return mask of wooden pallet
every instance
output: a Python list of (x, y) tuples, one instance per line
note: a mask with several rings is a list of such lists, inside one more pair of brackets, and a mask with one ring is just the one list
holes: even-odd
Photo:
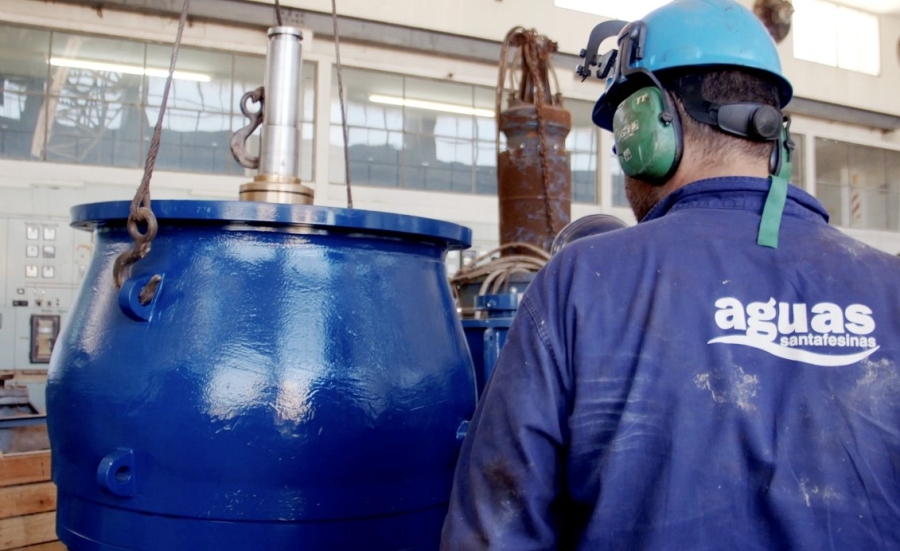
[(57, 538), (55, 530), (56, 488), (50, 480), (50, 451), (40, 451), (5, 455), (0, 454), (0, 551), (65, 551), (65, 547)]

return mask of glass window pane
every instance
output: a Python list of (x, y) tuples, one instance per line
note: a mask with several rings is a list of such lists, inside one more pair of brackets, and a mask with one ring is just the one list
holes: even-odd
[(404, 134), (403, 164), (409, 166), (426, 166), (436, 163), (436, 143), (433, 136), (424, 136)]
[(144, 68), (144, 44), (129, 41), (58, 33), (53, 33), (51, 56), (51, 81), (48, 89), (50, 94), (82, 100), (95, 99), (112, 102), (138, 104), (142, 102), (142, 83)]
[[(33, 158), (76, 163), (106, 164), (116, 166), (141, 166), (158, 112), (171, 55), (171, 45), (147, 45), (142, 42), (27, 29), (0, 25), (0, 156), (8, 158)], [(232, 161), (229, 145), (231, 134), (248, 123), (240, 113), (237, 97), (246, 89), (254, 89), (262, 84), (265, 68), (264, 58), (183, 47), (180, 52), (163, 133), (162, 151), (156, 166), (177, 170), (243, 174), (253, 173)], [(301, 178), (309, 182), (314, 176), (315, 63), (303, 63), (304, 90), (297, 100), (301, 102)], [(259, 152), (257, 134), (246, 142), (251, 153)]]
[(0, 91), (15, 93), (22, 93), (43, 94), (45, 90), (48, 68), (50, 37), (50, 32), (0, 25)]
[(300, 179), (306, 182), (312, 182), (314, 179), (314, 164), (315, 166), (314, 153), (315, 144), (314, 137), (314, 122), (303, 122), (301, 130), (301, 156)]
[(240, 113), (238, 103), (244, 94), (252, 91), (264, 84), (265, 67), (265, 58), (261, 56), (234, 55), (234, 63), (233, 102), (232, 108), (236, 113)]
[(45, 136), (45, 118), (40, 115), (45, 112), (44, 97), (39, 95), (26, 95), (3, 90), (0, 94), (0, 157), (20, 159), (41, 159), (43, 155), (43, 148)]
[[(356, 184), (398, 187), (400, 183), (399, 159), (402, 137), (396, 133), (376, 129), (353, 128), (349, 130), (349, 148), (351, 183)], [(329, 159), (331, 180), (335, 182), (343, 182), (344, 166), (342, 128), (338, 125), (331, 125), (331, 148)]]
[(475, 168), (475, 193), (496, 195), (497, 191), (497, 155), (495, 142), (480, 141), (475, 144), (474, 158)]
[[(232, 55), (204, 50), (182, 47), (179, 52), (176, 71), (172, 84), (167, 106), (172, 109), (188, 109), (201, 111), (230, 112), (236, 102), (232, 97), (232, 74), (233, 66)], [(161, 104), (172, 51), (171, 46), (149, 45), (147, 49), (147, 105), (156, 106)]]
[(877, 229), (886, 229), (885, 196), (886, 183), (885, 164), (885, 150), (876, 148), (852, 144), (849, 148), (849, 205), (850, 227)]
[(316, 99), (316, 64), (312, 62), (304, 62), (301, 69), (302, 85), (301, 104), (300, 108), (302, 124), (301, 129), (301, 154), (300, 179), (306, 182), (313, 182), (315, 177), (315, 125)]
[(565, 146), (570, 156), (570, 165), (572, 177), (572, 201), (596, 204), (598, 200), (598, 175), (597, 170), (599, 134), (598, 129), (592, 121), (593, 102), (573, 100), (565, 100), (564, 107), (571, 113), (572, 128), (567, 137)]
[(493, 114), (496, 110), (495, 101), (495, 89), (476, 86), (474, 88), (474, 104), (476, 109), (475, 126), (475, 139), (483, 141), (495, 141), (497, 136), (497, 131), (495, 119)]
[[(402, 130), (402, 116), (403, 76), (361, 70), (344, 68), (342, 73), (348, 125), (391, 130)], [(332, 69), (331, 123), (341, 124), (341, 118), (336, 69)], [(372, 102), (373, 96), (378, 102)]]
[(821, 0), (794, 0), (793, 5), (795, 10), (792, 31), (794, 56), (799, 59), (874, 75), (880, 73), (880, 44), (878, 19), (876, 15)]
[[(163, 127), (160, 151), (155, 165), (158, 169), (190, 172), (229, 173), (231, 155), (229, 147), (231, 135), (231, 115), (227, 113), (214, 113), (176, 109), (167, 109)], [(148, 124), (144, 128), (142, 158), (146, 154), (153, 132), (152, 126)], [(146, 107), (147, 119), (153, 117), (153, 125), (157, 114), (157, 107)]]
[(791, 132), (791, 139), (795, 144), (795, 148), (792, 155), (792, 166), (791, 183), (796, 186), (805, 189), (804, 172), (804, 164), (805, 136)]
[(475, 192), (478, 194), (495, 195), (498, 193), (497, 186), (497, 174), (496, 167), (477, 166), (475, 170)]
[(48, 103), (51, 122), (48, 130), (47, 147), (47, 160), (73, 163), (96, 164), (115, 166), (139, 166), (140, 140), (143, 112), (138, 106), (105, 102), (99, 99), (83, 100), (63, 97)]
[[(397, 187), (401, 186), (400, 153), (403, 148), (403, 76), (344, 68), (342, 73), (344, 82), (344, 96), (347, 108), (347, 123), (349, 127), (350, 175), (352, 183)], [(333, 182), (344, 182), (343, 134), (341, 128), (341, 114), (336, 69), (332, 68), (331, 107), (331, 127), (329, 155), (329, 179)]]
[(846, 223), (843, 218), (844, 212), (842, 205), (842, 188), (848, 184), (849, 148), (848, 144), (828, 139), (816, 138), (815, 144), (816, 187), (817, 197), (829, 213), (831, 224), (840, 226)]
[(900, 230), (900, 152), (896, 151), (886, 151), (885, 160), (887, 185), (886, 190), (887, 229), (895, 231)]
[(302, 103), (301, 107), (302, 111), (302, 120), (306, 122), (311, 122), (315, 120), (316, 100), (316, 63), (312, 62), (304, 62), (302, 66), (302, 83), (303, 88)]
[[(435, 113), (436, 117), (434, 120), (433, 133), (436, 135), (468, 139), (473, 139), (475, 135), (475, 127), (474, 117), (470, 116), (449, 114)], [(413, 110), (407, 110), (407, 116), (408, 121), (415, 117), (409, 116)]]
[(879, 26), (877, 17), (872, 14), (850, 8), (839, 6), (837, 10), (837, 17), (839, 22), (837, 28), (837, 66), (843, 68), (873, 75), (877, 75), (880, 70), (880, 55)]
[(816, 148), (817, 192), (820, 200), (830, 212), (832, 224), (855, 228), (897, 230), (900, 210), (900, 195), (897, 166), (900, 162), (900, 152), (832, 140), (816, 138)]
[[(474, 91), (472, 85), (406, 77), (404, 94), (405, 106), (405, 131), (422, 134), (436, 134), (437, 126), (440, 122), (443, 135), (449, 135), (461, 137), (473, 137), (473, 132), (471, 119), (474, 115)], [(460, 120), (466, 118), (470, 119), (467, 125), (461, 126)]]
[(817, 198), (823, 205), (830, 216), (830, 220), (831, 224), (839, 226), (843, 224), (842, 188), (841, 186), (831, 184), (819, 183), (817, 186)]
[(571, 175), (572, 191), (572, 201), (597, 204), (597, 185), (595, 164), (596, 162), (596, 153), (586, 153), (570, 152), (570, 163), (572, 167)]
[(404, 139), (403, 163), (404, 167), (404, 186), (412, 188), (464, 192), (469, 193), (473, 192), (472, 169), (474, 152), (472, 141), (405, 134)]
[[(404, 107), (404, 131), (415, 134), (430, 135), (436, 134), (438, 119), (452, 119), (456, 117), (446, 115), (433, 111), (428, 111), (416, 108)], [(456, 126), (453, 122), (443, 125), (442, 131), (446, 134), (450, 128), (455, 130)]]
[(817, 0), (795, 0), (793, 4), (795, 9), (792, 32), (794, 56), (798, 59), (836, 66), (838, 49), (837, 42), (838, 15), (836, 5), (831, 3)]
[(849, 146), (849, 163), (850, 168), (849, 183), (852, 187), (857, 187), (875, 189), (881, 189), (885, 183), (885, 150), (881, 149), (853, 144)]

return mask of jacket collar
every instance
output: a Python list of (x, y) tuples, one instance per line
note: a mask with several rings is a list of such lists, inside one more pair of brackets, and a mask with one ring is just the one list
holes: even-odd
[[(750, 177), (720, 177), (701, 180), (687, 185), (674, 191), (654, 206), (641, 222), (647, 222), (661, 217), (671, 211), (693, 208), (703, 208), (744, 210), (762, 213), (769, 187), (769, 179)], [(828, 222), (829, 216), (826, 210), (814, 197), (794, 186), (789, 186), (787, 200), (783, 215), (804, 218), (810, 220)]]

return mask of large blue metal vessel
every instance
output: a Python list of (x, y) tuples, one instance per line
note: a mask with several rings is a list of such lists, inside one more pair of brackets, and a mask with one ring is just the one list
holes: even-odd
[[(150, 254), (138, 263), (120, 291), (113, 284), (112, 263), (131, 243), (125, 225), (129, 203), (104, 203), (74, 207), (73, 226), (95, 232), (95, 252), (83, 288), (55, 350), (49, 375), (47, 398), (54, 480), (58, 487), (58, 534), (74, 550), (436, 549), (461, 436), (475, 406), (476, 392), (471, 360), (445, 275), (444, 252), (469, 245), (470, 230), (453, 224), (409, 216), (334, 208), (245, 202), (155, 201), (152, 205), (161, 226)], [(144, 306), (136, 295), (154, 273), (163, 277), (152, 301)]]

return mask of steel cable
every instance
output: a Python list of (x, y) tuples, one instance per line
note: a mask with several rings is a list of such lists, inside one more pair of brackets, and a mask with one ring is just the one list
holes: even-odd
[[(146, 158), (143, 177), (132, 201), (126, 227), (133, 241), (132, 248), (120, 254), (116, 259), (113, 267), (114, 281), (117, 288), (121, 289), (124, 282), (130, 275), (132, 265), (142, 259), (150, 252), (152, 243), (158, 232), (158, 223), (151, 206), (150, 184), (156, 160), (160, 147), (162, 127), (166, 110), (181, 41), (189, 10), (190, 0), (184, 0), (170, 61), (170, 65), (162, 97), (158, 116)], [(162, 277), (156, 274), (141, 291), (140, 300), (142, 304), (149, 304)], [(146, 225), (145, 231), (141, 231), (141, 223)]]
[(345, 167), (345, 172), (347, 199), (347, 205), (351, 210), (353, 206), (351, 187), (351, 183), (349, 153), (349, 141), (342, 75), (342, 67), (340, 59), (340, 50), (336, 0), (332, 0), (332, 13), (333, 29), (335, 45), (336, 65), (338, 81), (339, 98), (342, 121), (343, 144)]

